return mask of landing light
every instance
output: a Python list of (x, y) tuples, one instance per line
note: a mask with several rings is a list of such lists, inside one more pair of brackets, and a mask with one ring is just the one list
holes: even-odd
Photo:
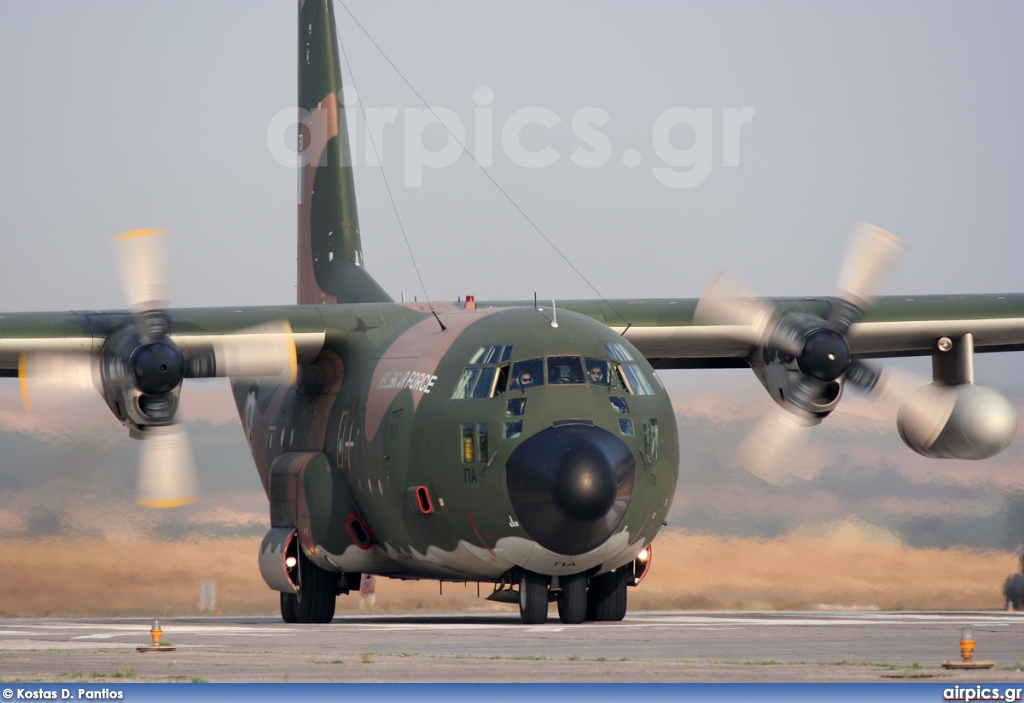
[(297, 559), (293, 556), (288, 556), (285, 560), (285, 565), (289, 570), (295, 567), (297, 563)]
[(642, 562), (646, 562), (649, 557), (649, 552), (646, 547), (638, 554), (637, 558)]

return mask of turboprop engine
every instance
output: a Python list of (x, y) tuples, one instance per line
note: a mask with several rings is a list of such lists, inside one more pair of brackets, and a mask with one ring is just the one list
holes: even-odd
[(908, 421), (903, 405), (897, 417), (897, 427), (905, 443), (918, 454), (933, 458), (952, 458), (974, 460), (985, 459), (999, 454), (1009, 445), (1015, 436), (1018, 423), (1016, 410), (1007, 398), (994, 389), (986, 386), (968, 383), (954, 386), (927, 385), (914, 392), (909, 402), (915, 404), (944, 404), (948, 409), (943, 420), (928, 427), (917, 421)]

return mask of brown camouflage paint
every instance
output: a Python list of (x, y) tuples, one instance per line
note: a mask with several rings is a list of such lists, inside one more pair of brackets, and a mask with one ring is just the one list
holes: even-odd
[(317, 281), (313, 264), (312, 237), (311, 227), (312, 207), (316, 176), (321, 163), (325, 159), (328, 142), (339, 134), (338, 106), (336, 93), (329, 93), (321, 102), (320, 106), (302, 119), (299, 132), (300, 168), (302, 172), (301, 186), (302, 190), (298, 211), (297, 304), (333, 304), (338, 302), (336, 297), (323, 291)]

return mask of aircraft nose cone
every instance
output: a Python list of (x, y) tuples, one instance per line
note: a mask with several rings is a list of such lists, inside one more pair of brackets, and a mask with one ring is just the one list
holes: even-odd
[(623, 519), (630, 500), (634, 480), (635, 462), (632, 453), (622, 439), (604, 429), (585, 425), (564, 425), (545, 429), (522, 442), (513, 452), (506, 463), (506, 477), (510, 498), (521, 526), (535, 540), (544, 547), (559, 554), (580, 554), (600, 546), (612, 535)]

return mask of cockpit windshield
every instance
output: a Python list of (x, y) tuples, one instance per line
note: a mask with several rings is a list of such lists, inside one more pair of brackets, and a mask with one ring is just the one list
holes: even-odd
[(543, 360), (539, 358), (515, 362), (512, 368), (512, 377), (509, 386), (510, 390), (523, 390), (527, 388), (543, 384)]
[(638, 365), (620, 343), (604, 344), (611, 358), (585, 357), (578, 355), (560, 355), (509, 362), (512, 346), (483, 347), (473, 356), (458, 382), (452, 399), (496, 397), (507, 391), (522, 391), (533, 387), (547, 385), (591, 385), (638, 395), (649, 395), (654, 392)]
[(547, 358), (548, 377), (547, 379), (548, 383), (553, 385), (564, 384), (581, 384), (585, 383), (582, 364), (579, 356), (552, 356)]
[(587, 371), (587, 380), (592, 385), (605, 386), (609, 385), (608, 361), (602, 359), (590, 358), (585, 359)]

